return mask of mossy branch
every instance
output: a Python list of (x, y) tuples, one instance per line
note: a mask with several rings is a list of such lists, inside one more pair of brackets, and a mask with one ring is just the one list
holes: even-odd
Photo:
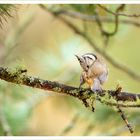
[(136, 94), (125, 92), (121, 92), (118, 94), (117, 95), (115, 90), (103, 90), (102, 94), (101, 92), (95, 93), (89, 89), (84, 89), (86, 88), (79, 89), (79, 88), (66, 85), (56, 82), (45, 80), (32, 76), (28, 76), (27, 74), (27, 70), (18, 69), (14, 70), (13, 70), (6, 68), (0, 67), (0, 79), (5, 80), (5, 81), (17, 84), (24, 85), (34, 88), (37, 88), (54, 92), (65, 95), (67, 95), (75, 97), (79, 99), (84, 103), (86, 107), (90, 107), (91, 109), (95, 108), (93, 106), (93, 102), (96, 100), (100, 101), (101, 103), (106, 104), (112, 106), (116, 106), (119, 104), (120, 107), (140, 107), (140, 94)]

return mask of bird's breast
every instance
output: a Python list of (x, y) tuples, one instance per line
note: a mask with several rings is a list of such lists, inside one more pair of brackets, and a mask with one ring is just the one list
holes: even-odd
[(89, 86), (90, 87), (94, 86), (93, 85), (93, 79), (90, 78), (86, 80), (86, 82)]
[(94, 80), (93, 76), (91, 77), (87, 74), (89, 73), (84, 72), (83, 74), (85, 82), (91, 87), (93, 84), (94, 81), (93, 78)]

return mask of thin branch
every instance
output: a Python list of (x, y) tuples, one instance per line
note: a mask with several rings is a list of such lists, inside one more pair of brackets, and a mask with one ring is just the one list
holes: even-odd
[[(121, 127), (119, 124), (119, 127), (114, 128), (107, 132), (107, 133), (101, 135), (111, 135), (116, 136), (121, 134), (125, 131), (124, 126), (125, 125), (121, 125)], [(133, 126), (135, 126), (135, 127), (140, 125), (140, 117), (138, 116), (136, 116), (132, 121)]]
[[(97, 25), (98, 25), (100, 30), (103, 36), (104, 35), (107, 37), (113, 36), (117, 33), (118, 29), (119, 21), (119, 16), (117, 15), (115, 15), (115, 22), (114, 20), (115, 25), (114, 30), (111, 32), (107, 32), (109, 31), (104, 30), (102, 23), (102, 21), (101, 21), (97, 11), (95, 11)], [(123, 4), (121, 5), (116, 9), (116, 13), (117, 13), (121, 10), (124, 5)]]
[[(138, 104), (136, 103), (137, 104), (132, 103), (134, 104), (129, 104), (125, 103), (127, 104), (123, 103), (124, 104), (119, 103), (117, 104), (121, 107), (124, 107), (129, 108), (127, 107), (133, 108), (140, 107), (140, 104)], [(104, 100), (98, 99), (101, 103), (111, 106), (116, 106), (116, 103), (112, 103)]]
[[(61, 9), (58, 11), (53, 12), (57, 15), (63, 15), (78, 19), (85, 21), (95, 22), (97, 17), (95, 16), (97, 15), (89, 15), (78, 12), (68, 10), (62, 9)], [(123, 24), (133, 25), (137, 27), (140, 27), (140, 23), (135, 21), (123, 19), (120, 19), (119, 22)], [(114, 22), (116, 21), (112, 18), (107, 16), (99, 16), (101, 22), (115, 23)], [(44, 9), (46, 9), (46, 7), (44, 5), (40, 4), (40, 7)]]
[[(121, 106), (120, 108), (119, 103), (116, 108), (117, 108), (118, 112), (120, 115), (122, 119), (125, 123), (131, 134), (132, 133), (134, 132), (134, 131), (126, 116), (124, 112), (123, 110), (122, 112)], [(118, 85), (117, 85), (116, 89), (116, 93), (114, 93), (118, 96), (122, 90), (122, 87)]]
[(100, 4), (97, 4), (98, 6), (107, 12), (116, 16), (121, 16), (130, 17), (134, 17), (132, 18), (136, 17), (134, 18), (140, 17), (140, 14), (131, 14), (121, 13), (117, 13), (112, 11)]
[(134, 132), (134, 131), (131, 125), (128, 121), (127, 117), (126, 116), (122, 110), (119, 105), (117, 106), (118, 112), (125, 123), (128, 128), (131, 134), (132, 133)]
[[(103, 23), (100, 19), (100, 17), (97, 11), (98, 10), (95, 11), (96, 17), (96, 22), (99, 28), (102, 35), (106, 37), (105, 38), (104, 43), (106, 48), (109, 41), (110, 37), (114, 36), (118, 31), (119, 27), (119, 16), (117, 15), (113, 16), (115, 17), (114, 26), (115, 26), (113, 31), (112, 32), (106, 31), (103, 27)], [(121, 5), (117, 7), (116, 12), (117, 14), (120, 10), (124, 9), (124, 6), (126, 5), (122, 4)]]

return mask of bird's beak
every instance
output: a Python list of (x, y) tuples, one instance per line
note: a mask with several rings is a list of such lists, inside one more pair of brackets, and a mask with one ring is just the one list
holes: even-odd
[(79, 61), (79, 56), (77, 55), (75, 55), (77, 58)]
[(76, 55), (75, 55), (79, 62), (80, 64), (82, 62), (82, 58), (80, 56)]

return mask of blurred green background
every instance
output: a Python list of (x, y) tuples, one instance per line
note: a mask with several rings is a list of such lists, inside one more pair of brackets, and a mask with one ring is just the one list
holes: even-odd
[[(95, 50), (81, 37), (76, 34), (65, 24), (60, 20), (54, 17), (48, 12), (44, 10), (38, 5), (12, 5), (9, 12), (12, 17), (5, 15), (1, 17), (0, 40), (0, 62), (1, 66), (13, 68), (20, 67), (24, 67), (28, 69), (28, 74), (49, 80), (55, 81), (77, 87), (79, 86), (79, 79), (81, 71), (79, 64), (74, 55), (77, 54), (83, 54), (88, 52), (92, 52), (96, 54)], [(116, 111), (116, 109), (104, 105), (97, 102), (95, 107), (96, 109), (94, 113), (85, 108), (80, 101), (72, 97), (58, 95), (55, 93), (13, 84), (4, 81), (0, 81), (0, 118), (1, 120), (5, 119), (7, 124), (6, 127), (11, 130), (12, 135), (39, 135), (58, 136), (62, 135), (69, 136), (87, 136), (126, 135), (139, 135), (140, 124), (139, 109), (124, 109), (130, 121), (135, 128), (134, 134), (130, 134), (121, 118)], [(140, 32), (140, 28), (133, 26), (123, 24), (119, 24), (119, 29), (116, 35), (111, 38), (106, 49), (107, 53), (111, 55), (117, 61), (124, 64), (132, 69), (139, 74), (140, 68), (140, 38), (139, 40)], [(104, 83), (103, 89), (115, 89), (118, 83), (122, 86), (124, 91), (135, 93), (140, 92), (140, 82), (132, 78), (125, 73), (114, 67), (107, 61), (106, 62), (109, 68), (109, 77), (108, 82)], [(95, 5), (91, 8), (87, 7), (90, 5), (45, 5), (46, 7), (57, 11), (60, 8), (64, 8), (73, 11), (77, 11), (81, 13), (85, 13), (91, 15), (93, 14)], [(97, 24), (94, 22), (85, 22), (86, 28), (91, 38), (100, 46), (103, 46), (103, 38), (100, 33)], [(131, 14), (136, 13), (140, 13), (140, 5), (126, 5), (124, 12)], [(83, 27), (83, 22), (74, 18), (68, 18), (71, 22), (79, 27)], [(105, 23), (104, 26), (106, 30), (110, 31), (114, 28), (114, 24), (109, 24)], [(113, 16), (100, 9), (100, 15), (112, 17)], [(117, 5), (105, 5), (112, 10), (116, 9)], [(0, 135), (4, 135), (3, 125), (1, 122), (0, 129)], [(128, 19), (140, 22), (140, 18), (126, 18)]]

